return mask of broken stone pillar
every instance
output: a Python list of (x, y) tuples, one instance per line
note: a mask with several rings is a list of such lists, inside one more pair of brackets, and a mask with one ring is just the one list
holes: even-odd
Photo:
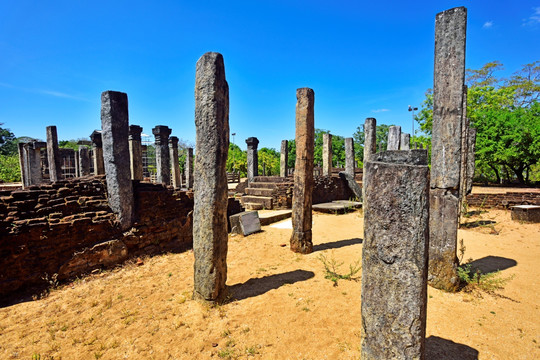
[[(376, 154), (376, 148), (377, 144), (376, 139), (376, 118), (366, 118), (364, 125), (364, 140), (363, 163), (363, 168), (362, 181), (364, 185), (366, 178), (365, 164), (370, 161), (374, 154)], [(362, 201), (365, 201), (365, 187), (363, 184), (362, 189)]]
[(333, 155), (332, 148), (332, 135), (324, 132), (323, 137), (323, 151), (322, 156), (323, 164), (322, 168), (323, 176), (331, 176), (332, 174), (332, 159)]
[(141, 135), (142, 131), (142, 127), (135, 125), (129, 125), (129, 139), (130, 162), (131, 176), (132, 180), (136, 180), (143, 181), (143, 163), (142, 144)]
[(399, 150), (400, 146), (401, 132), (401, 127), (399, 126), (390, 126), (389, 128), (387, 144), (387, 150)]
[(247, 149), (247, 172), (248, 182), (252, 182), (254, 177), (258, 176), (258, 155), (257, 148), (260, 141), (255, 137), (250, 137), (246, 139)]
[(399, 150), (410, 150), (410, 134), (406, 133), (401, 133), (400, 144)]
[(63, 178), (62, 174), (61, 163), (61, 158), (59, 149), (58, 144), (57, 134), (57, 130), (56, 126), (47, 126), (46, 130), (47, 138), (47, 152), (49, 171), (49, 177), (51, 182), (55, 182)]
[(288, 141), (286, 140), (282, 140), (281, 144), (280, 163), (280, 177), (287, 177), (288, 173)]
[(85, 146), (81, 145), (80, 144), (78, 153), (79, 163), (79, 173), (81, 177), (90, 175), (90, 158), (88, 148)]
[(94, 175), (100, 175), (105, 174), (104, 158), (103, 153), (102, 135), (101, 131), (95, 130), (90, 136), (92, 143), (93, 156), (94, 168)]
[(296, 159), (294, 177), (294, 184), (292, 206), (292, 222), (293, 232), (290, 241), (290, 249), (295, 252), (307, 254), (312, 252), (312, 193), (314, 185), (313, 169), (314, 161), (314, 91), (309, 88), (299, 88), (296, 94), (297, 98), (296, 111)]
[(186, 187), (188, 189), (192, 189), (194, 184), (194, 178), (193, 157), (193, 148), (187, 148), (186, 151), (185, 167), (183, 168), (185, 169)]
[(170, 165), (169, 142), (169, 136), (172, 130), (166, 126), (159, 125), (152, 129), (152, 133), (154, 134), (155, 138), (156, 166), (156, 182), (167, 185), (170, 184)]
[(431, 162), (430, 228), (429, 275), (430, 284), (439, 289), (454, 291), (459, 287), (457, 272), (458, 260), (456, 255), (459, 205), (459, 196), (461, 153), (461, 134), (463, 111), (463, 91), (465, 72), (465, 49), (467, 10), (463, 7), (458, 7), (436, 14), (435, 35), (435, 59), (433, 105), (433, 120)]
[(196, 66), (195, 105), (196, 147), (194, 197), (193, 232), (193, 248), (195, 260), (194, 267), (194, 298), (212, 302), (220, 300), (225, 294), (226, 290), (227, 267), (226, 260), (228, 243), (227, 226), (227, 198), (228, 190), (227, 183), (226, 166), (229, 144), (229, 90), (225, 75), (225, 71), (222, 54), (213, 52), (208, 52), (199, 59)]
[(427, 154), (422, 156), (403, 154), (410, 151), (395, 151), (387, 157), (385, 152), (381, 153), (381, 161), (368, 161), (365, 167), (367, 175), (366, 188), (366, 200), (364, 204), (364, 238), (362, 254), (362, 272), (361, 313), (363, 330), (361, 341), (361, 360), (396, 359), (424, 359), (426, 322), (428, 250), (429, 242), (429, 169), (427, 165)]
[(175, 136), (169, 137), (169, 147), (171, 163), (172, 186), (175, 188), (181, 187), (181, 177), (179, 164), (178, 147), (179, 138)]
[(21, 181), (23, 189), (29, 186), (41, 184), (42, 180), (41, 165), (41, 158), (40, 154), (41, 148), (46, 147), (46, 143), (34, 141), (29, 143), (18, 143), (19, 159), (21, 174)]
[(353, 138), (345, 138), (345, 172), (351, 175), (354, 180), (355, 174), (355, 166), (354, 147), (354, 143)]
[(106, 91), (101, 94), (101, 114), (102, 134), (103, 155), (109, 205), (112, 211), (116, 214), (119, 225), (122, 230), (127, 230), (132, 224), (134, 213), (134, 197), (130, 170), (128, 136), (128, 103), (127, 94), (121, 92), (111, 91)]

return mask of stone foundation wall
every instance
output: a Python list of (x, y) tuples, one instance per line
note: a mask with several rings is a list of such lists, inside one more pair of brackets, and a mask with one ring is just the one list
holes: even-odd
[(44, 284), (44, 278), (58, 274), (58, 279), (65, 279), (100, 268), (110, 267), (134, 256), (182, 250), (192, 246), (192, 220), (193, 192), (176, 192), (163, 186), (144, 183), (134, 185), (136, 213), (136, 222), (130, 230), (124, 233), (120, 231), (115, 216), (107, 204), (105, 176), (60, 181), (52, 184), (30, 187), (24, 190), (0, 191), (0, 295), (11, 293), (26, 286)]
[(509, 192), (505, 193), (475, 194), (469, 194), (466, 199), (469, 206), (475, 207), (496, 208), (508, 208), (515, 205), (522, 205), (526, 204), (533, 205), (540, 205), (540, 192)]

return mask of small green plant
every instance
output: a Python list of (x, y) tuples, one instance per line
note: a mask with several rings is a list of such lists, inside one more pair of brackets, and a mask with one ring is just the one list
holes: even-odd
[(246, 354), (249, 356), (253, 356), (259, 353), (256, 346), (250, 346), (252, 347), (247, 347), (246, 350)]
[(32, 360), (41, 360), (41, 355), (37, 353), (33, 353), (32, 356)]
[(231, 359), (234, 355), (234, 349), (227, 348), (221, 350), (217, 352), (218, 357), (225, 359)]
[(325, 271), (325, 278), (328, 279), (334, 283), (334, 286), (338, 286), (338, 280), (342, 279), (345, 280), (355, 280), (355, 281), (359, 278), (355, 276), (361, 269), (360, 259), (352, 264), (349, 265), (349, 272), (345, 274), (339, 274), (340, 268), (344, 263), (343, 262), (339, 262), (333, 258), (327, 259), (325, 255), (321, 254), (318, 258), (323, 264)]
[(489, 293), (494, 291), (503, 289), (505, 284), (513, 278), (513, 276), (505, 278), (501, 277), (500, 271), (492, 272), (483, 274), (479, 269), (473, 269), (471, 264), (466, 264), (457, 268), (458, 276), (463, 285), (463, 289), (470, 290), (478, 289)]

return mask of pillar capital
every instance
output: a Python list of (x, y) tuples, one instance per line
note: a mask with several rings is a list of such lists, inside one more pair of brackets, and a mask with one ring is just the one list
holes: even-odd
[(259, 142), (259, 140), (255, 137), (250, 137), (245, 140), (245, 141), (248, 146), (248, 149), (252, 149), (256, 150), (258, 146)]
[(166, 143), (168, 140), (168, 138), (172, 131), (169, 127), (162, 125), (158, 125), (152, 129), (152, 132), (155, 137), (155, 144), (158, 145), (162, 143), (162, 142)]
[(130, 125), (129, 128), (129, 135), (128, 139), (130, 140), (137, 141), (141, 141), (141, 139), (142, 127), (137, 125)]
[(94, 133), (93, 131), (91, 135), (90, 133), (90, 138), (94, 147), (102, 147), (102, 138), (101, 131), (99, 130), (94, 130)]
[(175, 136), (173, 136), (169, 138), (169, 145), (176, 148), (178, 147), (179, 138)]

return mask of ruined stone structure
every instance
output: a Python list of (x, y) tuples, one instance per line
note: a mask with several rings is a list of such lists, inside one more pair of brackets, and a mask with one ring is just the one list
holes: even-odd
[(248, 181), (253, 181), (254, 177), (258, 176), (258, 153), (257, 148), (260, 141), (255, 137), (250, 137), (246, 139), (247, 149), (247, 173)]
[(178, 144), (179, 140), (177, 136), (173, 136), (169, 138), (169, 147), (171, 163), (171, 171), (172, 185), (175, 189), (181, 187), (181, 176), (179, 164), (178, 149)]
[(282, 140), (281, 144), (280, 161), (280, 176), (285, 178), (288, 174), (288, 141), (286, 140)]
[(101, 175), (105, 173), (104, 161), (103, 154), (103, 147), (101, 131), (95, 130), (90, 136), (92, 143), (93, 156), (94, 170), (94, 175)]
[(129, 125), (129, 145), (130, 159), (131, 179), (136, 180), (143, 181), (142, 145), (141, 140), (142, 127), (135, 125)]
[(213, 302), (221, 299), (225, 294), (225, 286), (227, 275), (227, 196), (228, 190), (227, 186), (226, 163), (229, 145), (229, 90), (225, 75), (225, 69), (222, 54), (210, 52), (203, 55), (198, 61), (196, 67), (195, 102), (196, 148), (194, 196), (193, 235), (193, 245), (195, 261), (194, 266), (194, 298)]
[(401, 127), (399, 126), (390, 126), (389, 128), (387, 144), (387, 150), (399, 150), (400, 148), (401, 132)]
[(90, 175), (90, 161), (91, 161), (90, 157), (89, 150), (86, 146), (80, 145), (79, 148), (78, 153), (78, 157), (79, 161), (78, 162), (79, 176), (86, 176)]
[(331, 176), (332, 174), (332, 159), (333, 155), (332, 146), (332, 135), (328, 133), (324, 133), (323, 136), (323, 152), (322, 156), (323, 164), (322, 166), (323, 176)]
[(169, 141), (169, 136), (172, 130), (166, 126), (158, 125), (152, 129), (152, 133), (154, 134), (155, 138), (156, 166), (157, 173), (156, 174), (156, 182), (168, 185), (170, 182), (170, 164)]
[(400, 144), (399, 150), (410, 150), (410, 134), (406, 133), (401, 133)]
[(49, 175), (50, 181), (54, 182), (62, 179), (61, 164), (61, 160), (58, 145), (57, 131), (56, 126), (47, 126), (46, 130), (47, 136), (47, 152)]
[(362, 321), (361, 360), (388, 359), (424, 359), (427, 297), (427, 277), (429, 230), (429, 170), (427, 164), (427, 153), (421, 149), (410, 151), (397, 151), (377, 153), (377, 159), (368, 161), (365, 166), (366, 170), (365, 193), (367, 198), (364, 204), (364, 236), (362, 260), (362, 281), (361, 304)]
[(353, 138), (345, 138), (345, 157), (346, 155), (345, 164), (345, 172), (350, 175), (354, 178), (355, 174), (355, 165), (354, 146), (354, 142)]
[(437, 288), (452, 291), (457, 289), (459, 282), (457, 271), (458, 260), (456, 255), (459, 208), (461, 156), (461, 147), (463, 112), (463, 92), (465, 72), (465, 49), (467, 10), (463, 7), (458, 7), (436, 14), (435, 37), (435, 55), (433, 116), (430, 206), (430, 240), (429, 263), (429, 280), (431, 285)]
[(42, 182), (41, 163), (41, 149), (46, 147), (46, 143), (34, 141), (30, 143), (18, 143), (19, 161), (21, 172), (21, 177), (22, 187), (25, 188), (32, 185), (37, 185)]
[(290, 247), (292, 251), (306, 254), (312, 252), (312, 200), (313, 178), (314, 144), (314, 90), (307, 88), (299, 88), (296, 94), (297, 98), (296, 113), (296, 160), (294, 176), (294, 186), (292, 210), (292, 220), (293, 232), (290, 241)]
[[(377, 144), (376, 139), (376, 118), (366, 118), (364, 125), (364, 141), (363, 164), (364, 164), (363, 171), (363, 183), (367, 182), (366, 181), (366, 175), (365, 164), (370, 161), (372, 157), (376, 152), (376, 148)], [(366, 200), (365, 191), (365, 186), (362, 187), (362, 199), (364, 203)]]
[(127, 94), (113, 91), (104, 91), (101, 96), (101, 117), (103, 149), (104, 164), (107, 184), (108, 198), (108, 202), (110, 207), (117, 216), (119, 226), (122, 230), (126, 230), (132, 225), (134, 217), (134, 201), (130, 169), (128, 137), (129, 128), (128, 123), (128, 105)]

